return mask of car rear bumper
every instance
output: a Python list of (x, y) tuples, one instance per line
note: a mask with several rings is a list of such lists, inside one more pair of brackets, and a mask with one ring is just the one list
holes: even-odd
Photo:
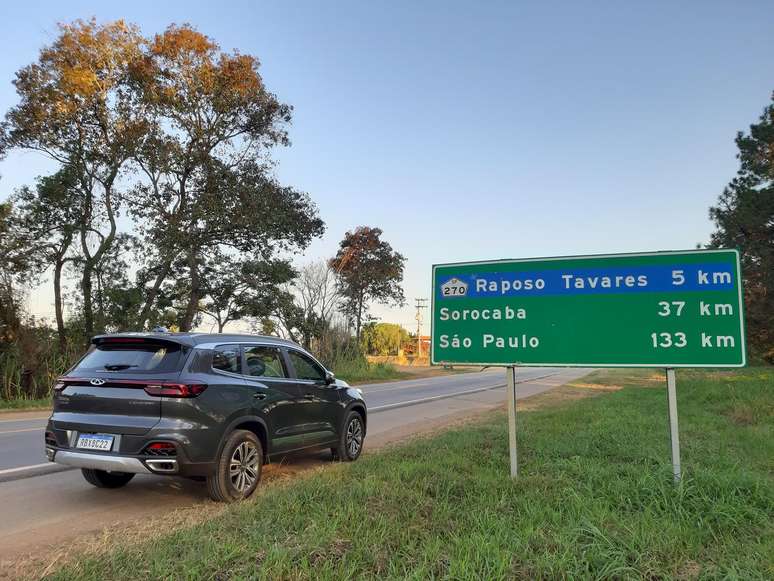
[(81, 468), (119, 472), (141, 474), (154, 474), (139, 459), (130, 457), (100, 454), (77, 452), (66, 450), (58, 450), (51, 461), (61, 464)]

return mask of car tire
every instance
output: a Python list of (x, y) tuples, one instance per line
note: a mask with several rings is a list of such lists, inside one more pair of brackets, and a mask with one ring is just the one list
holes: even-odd
[(352, 461), (357, 460), (361, 453), (363, 448), (365, 436), (365, 426), (362, 415), (355, 411), (350, 411), (345, 417), (340, 437), (338, 446), (331, 449), (332, 454), (334, 459), (344, 461)]
[(94, 469), (89, 469), (83, 468), (82, 473), (86, 481), (96, 487), (112, 489), (119, 488), (125, 486), (135, 475), (134, 473), (112, 472)]
[(218, 502), (232, 502), (244, 499), (252, 495), (257, 487), (261, 477), (264, 455), (263, 448), (260, 441), (253, 432), (245, 430), (236, 430), (229, 435), (216, 462), (215, 472), (207, 478), (206, 482), (208, 493), (211, 499)]

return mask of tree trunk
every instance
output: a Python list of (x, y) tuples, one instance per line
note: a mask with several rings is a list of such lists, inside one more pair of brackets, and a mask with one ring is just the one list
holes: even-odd
[(145, 329), (147, 325), (149, 315), (157, 297), (161, 286), (168, 275), (171, 268), (172, 260), (170, 257), (163, 265), (161, 270), (156, 277), (153, 287), (149, 290), (137, 321), (141, 329)]
[(360, 341), (362, 316), (363, 304), (363, 297), (361, 293), (358, 300), (358, 308), (356, 318), (356, 338), (358, 342)]
[(190, 331), (199, 306), (200, 292), (200, 280), (196, 255), (194, 250), (192, 249), (187, 252), (187, 260), (190, 272), (190, 285), (191, 283), (189, 298), (186, 310), (180, 324), (180, 332), (186, 332)]
[(89, 341), (94, 333), (93, 296), (93, 289), (92, 276), (95, 268), (105, 254), (112, 246), (115, 239), (117, 229), (112, 198), (112, 185), (118, 171), (116, 166), (105, 181), (101, 181), (104, 191), (104, 198), (103, 202), (110, 226), (108, 234), (102, 238), (97, 250), (92, 254), (88, 247), (88, 235), (92, 226), (92, 192), (90, 188), (84, 188), (85, 203), (84, 216), (84, 222), (80, 225), (81, 229), (80, 235), (83, 254), (85, 259), (83, 269), (81, 284), (83, 295), (83, 307), (84, 325), (87, 341)]
[(62, 270), (65, 263), (63, 259), (58, 257), (55, 264), (53, 284), (54, 288), (54, 301), (57, 330), (59, 346), (63, 352), (66, 347), (66, 333), (64, 323), (62, 302), (61, 279)]
[(92, 282), (93, 265), (88, 258), (84, 265), (81, 282), (81, 286), (83, 297), (83, 306), (84, 328), (86, 336), (86, 340), (90, 341), (94, 331), (92, 296), (93, 287)]

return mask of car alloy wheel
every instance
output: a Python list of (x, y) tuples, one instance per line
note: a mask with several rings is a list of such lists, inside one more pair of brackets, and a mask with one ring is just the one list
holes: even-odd
[(232, 486), (238, 491), (243, 494), (254, 485), (258, 477), (258, 470), (259, 454), (255, 445), (252, 442), (244, 441), (235, 448), (230, 461), (229, 475), (231, 480)]
[(351, 458), (356, 458), (360, 451), (363, 440), (363, 432), (361, 420), (357, 417), (353, 417), (347, 425), (346, 436), (346, 440), (345, 440), (348, 453)]

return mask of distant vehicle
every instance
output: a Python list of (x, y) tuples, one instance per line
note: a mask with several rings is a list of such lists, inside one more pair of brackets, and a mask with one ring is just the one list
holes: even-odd
[(330, 448), (334, 457), (346, 461), (356, 460), (362, 451), (366, 432), (367, 410), (361, 391), (338, 379), (299, 345), (279, 338), (261, 336), (157, 332), (112, 334), (95, 337), (86, 355), (54, 386), (54, 407), (44, 436), (48, 460), (81, 468), (86, 481), (99, 488), (120, 488), (138, 474), (174, 475), (206, 480), (208, 492), (214, 500), (228, 502), (246, 498), (254, 492), (261, 478), (262, 465), (277, 455), (306, 448)]

